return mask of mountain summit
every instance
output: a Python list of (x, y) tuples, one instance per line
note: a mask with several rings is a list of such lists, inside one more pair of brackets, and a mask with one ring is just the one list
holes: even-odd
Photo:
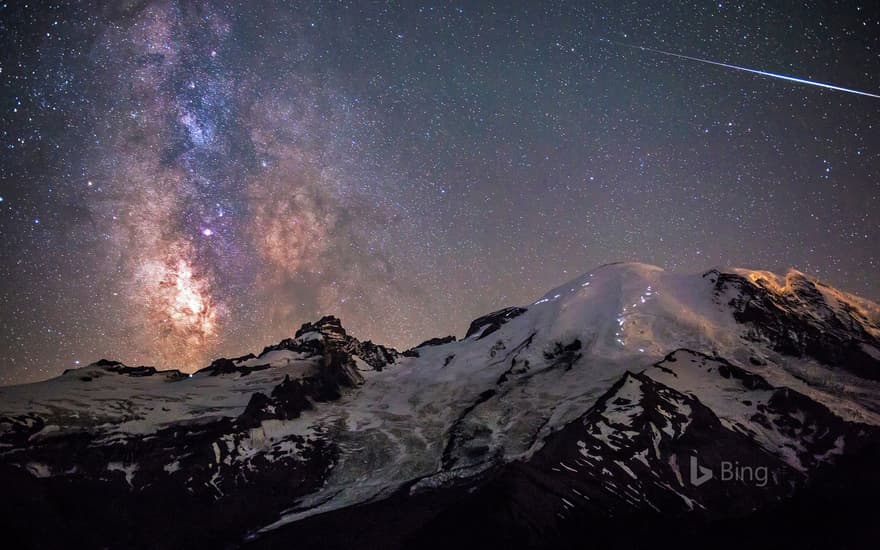
[[(103, 360), (37, 384), (0, 388), (0, 478), (9, 489), (3, 503), (4, 530), (19, 547), (62, 547), (74, 539), (89, 547), (345, 547), (418, 548), (458, 546), (578, 548), (588, 543), (656, 547), (658, 537), (687, 535), (678, 546), (749, 544), (753, 546), (858, 543), (878, 534), (868, 514), (880, 482), (880, 307), (793, 270), (783, 276), (763, 271), (721, 268), (694, 275), (674, 274), (642, 263), (604, 265), (551, 291), (530, 304), (508, 307), (474, 320), (461, 340), (437, 337), (403, 353), (349, 335), (335, 316), (304, 324), (293, 336), (256, 354), (220, 359), (191, 375)], [(28, 519), (42, 517), (40, 529)]]

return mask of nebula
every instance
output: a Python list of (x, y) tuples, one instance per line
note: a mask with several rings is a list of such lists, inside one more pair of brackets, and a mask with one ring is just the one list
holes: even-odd
[[(369, 278), (361, 278), (360, 253), (351, 254), (361, 232), (372, 233), (377, 225), (376, 206), (367, 207), (366, 190), (349, 170), (342, 135), (360, 139), (351, 104), (331, 86), (291, 72), (281, 81), (258, 81), (246, 70), (235, 69), (230, 58), (235, 47), (227, 17), (208, 3), (187, 5), (170, 2), (153, 2), (127, 12), (102, 36), (100, 51), (114, 58), (112, 66), (129, 74), (126, 79), (108, 79), (107, 100), (124, 103), (128, 110), (103, 136), (113, 153), (87, 160), (100, 183), (100, 195), (89, 204), (115, 260), (107, 277), (123, 276), (121, 296), (131, 313), (122, 318), (127, 343), (158, 366), (193, 370), (208, 361), (222, 343), (232, 348), (239, 338), (266, 340), (284, 335), (318, 310), (335, 308), (370, 284)], [(342, 257), (352, 259), (352, 265), (339, 264)], [(356, 281), (346, 274), (360, 274)]]
[[(299, 272), (316, 270), (320, 259), (334, 233), (339, 201), (335, 188), (336, 183), (323, 175), (306, 154), (295, 146), (282, 143), (272, 128), (260, 127), (252, 131), (251, 138), (262, 159), (263, 169), (250, 180), (244, 195), (248, 205), (249, 220), (248, 227), (254, 248), (270, 269), (269, 276), (276, 279), (296, 276)], [(290, 119), (282, 116), (277, 119), (289, 123)]]
[[(878, 296), (878, 124), (878, 34), (853, 30), (877, 27), (877, 13), (855, 3), (788, 11), (765, 1), (751, 11), (723, 3), (676, 3), (661, 11), (609, 2), (543, 2), (531, 7), (368, 2), (282, 1), (142, 0), (117, 2), (0, 2), (0, 366), (0, 384), (41, 379), (100, 358), (191, 371), (218, 357), (255, 351), (292, 335), (301, 324), (332, 313), (355, 336), (402, 349), (434, 336), (463, 333), (471, 319), (501, 307), (532, 303), (537, 295), (589, 267), (625, 259), (693, 272), (714, 265), (796, 267), (868, 297)], [(618, 45), (651, 42), (653, 50)], [(719, 64), (726, 55), (742, 65)]]
[(149, 322), (144, 328), (147, 335), (153, 339), (153, 345), (159, 361), (166, 365), (172, 364), (187, 370), (200, 367), (207, 358), (205, 354), (217, 341), (219, 325), (223, 310), (222, 305), (217, 304), (211, 293), (211, 284), (205, 275), (196, 273), (187, 253), (188, 246), (174, 246), (166, 257), (142, 262), (136, 282), (140, 288), (141, 310), (145, 311)]

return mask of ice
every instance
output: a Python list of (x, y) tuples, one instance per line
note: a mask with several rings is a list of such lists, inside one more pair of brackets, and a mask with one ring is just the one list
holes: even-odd
[[(681, 352), (670, 373), (651, 366), (673, 350), (686, 347), (732, 359), (752, 357), (755, 344), (742, 340), (743, 331), (723, 301), (716, 300), (712, 282), (700, 274), (674, 274), (646, 264), (625, 263), (602, 266), (537, 298), (528, 309), (485, 337), (419, 348), (419, 357), (405, 357), (377, 372), (358, 357), (353, 358), (366, 383), (345, 391), (339, 400), (318, 403), (295, 420), (267, 420), (232, 440), (211, 441), (208, 460), (271, 461), (298, 456), (293, 437), (334, 439), (340, 454), (322, 488), (297, 502), (267, 530), (318, 513), (387, 496), (418, 479), (419, 488), (442, 484), (489, 468), (495, 460), (527, 459), (542, 446), (545, 437), (581, 416), (627, 372), (642, 373), (658, 382), (698, 398), (729, 426), (756, 426), (750, 420), (757, 404), (766, 404), (771, 392), (749, 389), (747, 406), (739, 384), (700, 367), (700, 357)], [(27, 411), (50, 419), (39, 438), (74, 429), (93, 429), (108, 441), (148, 436), (176, 422), (204, 422), (241, 415), (254, 391), (268, 395), (285, 377), (298, 378), (320, 368), (318, 360), (284, 349), (236, 363), (242, 367), (271, 366), (244, 376), (234, 373), (212, 376), (202, 372), (190, 378), (160, 373), (144, 377), (130, 377), (89, 366), (37, 385), (0, 388), (0, 417)], [(642, 412), (643, 383), (629, 375), (618, 390), (619, 403), (609, 402), (595, 435), (614, 449), (639, 434), (625, 428)], [(633, 467), (650, 463), (648, 455), (659, 458), (662, 434), (675, 437), (688, 427), (688, 421), (669, 417), (650, 425), (652, 445), (635, 456), (635, 462), (616, 464), (629, 477), (634, 477)], [(855, 401), (810, 389), (813, 396), (844, 417), (879, 424), (877, 416)], [(443, 470), (443, 455), (453, 425), (459, 425), (485, 454), (463, 452), (451, 445), (456, 467)], [(810, 368), (808, 360), (792, 359), (786, 369), (767, 367), (769, 382), (801, 389), (807, 384), (789, 371), (797, 367)], [(758, 442), (772, 450), (789, 442), (774, 429), (756, 429)], [(870, 304), (824, 289), (832, 299), (850, 302), (867, 316), (875, 314)], [(579, 445), (578, 460), (615, 467), (583, 445)], [(108, 470), (124, 472), (127, 483), (135, 481), (136, 464), (112, 463)], [(745, 276), (765, 279), (776, 289), (786, 286), (785, 278), (744, 270)], [(686, 420), (691, 411), (686, 403), (668, 400)], [(569, 346), (572, 351), (568, 363), (553, 351)], [(28, 468), (36, 475), (53, 475), (47, 468), (36, 465)], [(583, 465), (570, 460), (559, 469), (573, 472)], [(300, 335), (301, 342), (323, 337), (316, 331)], [(181, 467), (176, 460), (163, 467), (171, 475)], [(824, 371), (823, 375), (843, 385), (846, 379)], [(223, 485), (218, 472), (212, 480), (218, 492)], [(690, 508), (700, 505), (680, 494)], [(821, 459), (833, 459), (836, 447)]]

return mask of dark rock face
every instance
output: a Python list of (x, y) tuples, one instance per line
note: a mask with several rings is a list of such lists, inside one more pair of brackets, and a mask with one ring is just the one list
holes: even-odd
[(268, 363), (245, 367), (237, 364), (252, 359), (262, 360), (273, 351), (289, 351), (309, 355), (319, 355), (328, 350), (333, 350), (353, 356), (357, 356), (375, 370), (379, 371), (397, 361), (401, 354), (393, 349), (366, 341), (362, 342), (347, 334), (339, 319), (333, 316), (326, 316), (314, 323), (304, 323), (296, 332), (294, 338), (287, 338), (276, 344), (265, 347), (257, 356), (250, 354), (234, 359), (217, 359), (208, 367), (197, 372), (208, 373), (213, 376), (224, 374), (238, 374), (243, 377), (252, 372), (269, 368)]
[(443, 345), (457, 341), (457, 338), (453, 335), (448, 335), (450, 336), (442, 337), (432, 338), (423, 342), (412, 348), (403, 352), (402, 355), (409, 357), (420, 357), (418, 350), (422, 348)]
[[(219, 423), (190, 431), (165, 432), (147, 441), (128, 443), (125, 449), (92, 448), (88, 441), (67, 439), (55, 453), (78, 453), (76, 465), (83, 470), (78, 475), (44, 478), (32, 477), (6, 464), (0, 464), (0, 481), (9, 492), (0, 504), (5, 543), (15, 548), (226, 548), (238, 546), (249, 527), (272, 521), (276, 513), (298, 496), (314, 491), (324, 481), (336, 455), (334, 447), (319, 441), (312, 444), (301, 443), (303, 451), (299, 459), (283, 459), (255, 464), (244, 473), (236, 467), (214, 462), (211, 441), (232, 431), (229, 423)], [(105, 476), (107, 460), (125, 453), (142, 467), (131, 479), (132, 487), (121, 472), (109, 477)], [(161, 471), (171, 445), (190, 454), (181, 460), (180, 470), (169, 475)]]
[[(359, 357), (375, 370), (380, 371), (387, 366), (395, 363), (400, 355), (395, 349), (375, 344), (369, 340), (362, 342), (348, 335), (342, 326), (340, 320), (333, 316), (326, 316), (314, 323), (305, 323), (295, 333), (295, 340), (311, 333), (320, 334), (325, 345)], [(302, 345), (309, 346), (314, 345), (315, 340), (306, 340)], [(265, 349), (261, 356), (266, 353)]]
[(270, 397), (260, 392), (253, 394), (245, 410), (237, 419), (238, 424), (244, 428), (256, 428), (265, 420), (273, 419), (288, 420), (298, 418), (303, 411), (314, 408), (309, 398), (317, 399), (311, 390), (312, 386), (311, 379), (301, 380), (291, 380), (287, 375), (283, 382), (274, 388)]
[(287, 375), (282, 383), (275, 387), (269, 397), (259, 392), (253, 395), (244, 412), (238, 419), (239, 425), (249, 428), (259, 426), (262, 421), (271, 419), (286, 420), (298, 418), (302, 412), (313, 408), (312, 402), (320, 403), (339, 399), (345, 389), (353, 388), (363, 383), (363, 379), (359, 373), (350, 355), (332, 347), (323, 351), (320, 364), (315, 374), (294, 380)]
[(581, 352), (582, 344), (579, 339), (575, 339), (571, 342), (564, 345), (558, 342), (554, 345), (553, 349), (544, 352), (544, 358), (555, 367), (560, 366), (565, 370), (570, 370), (572, 367), (582, 356)]
[(789, 274), (785, 289), (777, 289), (768, 281), (760, 279), (754, 282), (740, 275), (710, 271), (703, 276), (713, 278), (716, 298), (726, 297), (735, 319), (749, 328), (746, 337), (752, 340), (769, 342), (773, 349), (780, 353), (797, 357), (810, 357), (829, 366), (844, 369), (858, 376), (872, 380), (880, 380), (880, 339), (874, 337), (867, 329), (880, 330), (878, 324), (844, 302), (829, 302), (814, 282), (799, 274)]
[(376, 344), (368, 340), (361, 343), (359, 347), (351, 350), (375, 370), (380, 371), (387, 366), (396, 362), (399, 356), (395, 350)]
[(235, 360), (232, 359), (222, 358), (215, 360), (207, 367), (196, 372), (198, 373), (206, 373), (212, 376), (216, 376), (226, 374), (237, 374), (241, 376), (245, 376), (255, 371), (263, 370), (270, 367), (269, 363), (265, 364), (247, 367), (237, 365), (236, 361), (246, 360), (253, 357), (252, 355), (244, 359), (240, 358)]
[(0, 424), (5, 424), (8, 429), (4, 431), (0, 443), (6, 447), (13, 448), (23, 448), (28, 447), (31, 436), (39, 432), (46, 427), (46, 421), (40, 416), (35, 414), (24, 414), (18, 416), (6, 417), (0, 418)]
[[(777, 458), (770, 455), (744, 434), (725, 428), (716, 415), (696, 399), (659, 384), (643, 374), (628, 373), (584, 416), (548, 438), (546, 446), (522, 466), (530, 478), (551, 489), (540, 507), (550, 528), (559, 521), (588, 517), (650, 514), (660, 510), (668, 517), (696, 514), (709, 517), (745, 514), (766, 501), (784, 497), (803, 477)], [(716, 476), (698, 485), (690, 478), (692, 460), (699, 466), (720, 473), (723, 460), (750, 469), (765, 468), (768, 473), (766, 485), (739, 481), (723, 482)]]
[[(472, 440), (476, 439), (474, 431), (475, 427), (466, 423), (467, 416), (481, 404), (495, 396), (497, 392), (493, 390), (487, 390), (478, 396), (474, 403), (465, 408), (453, 424), (449, 432), (447, 443), (442, 456), (443, 468), (448, 469), (455, 465), (458, 459), (452, 452), (465, 447), (463, 454), (473, 458), (482, 456), (488, 451), (488, 447), (479, 444), (474, 445)], [(484, 428), (483, 433), (488, 432)]]
[(187, 377), (187, 375), (175, 369), (169, 370), (159, 370), (154, 367), (148, 366), (128, 366), (120, 362), (105, 359), (101, 359), (96, 362), (83, 367), (63, 370), (62, 375), (75, 375), (80, 374), (80, 379), (85, 382), (92, 381), (94, 377), (87, 374), (81, 374), (95, 368), (99, 368), (102, 372), (117, 374), (132, 377), (148, 377), (156, 375), (164, 376), (170, 380)]
[[(157, 369), (149, 366), (137, 366), (133, 367), (127, 366), (117, 361), (113, 361), (104, 359), (98, 361), (87, 366), (90, 367), (101, 367), (104, 371), (136, 377), (151, 376), (157, 373)], [(63, 374), (74, 373), (83, 369), (78, 368), (76, 369), (66, 369)]]
[(774, 388), (761, 377), (731, 363), (723, 358), (715, 356), (710, 356), (690, 350), (677, 350), (667, 355), (663, 361), (655, 365), (656, 368), (666, 369), (668, 364), (676, 362), (676, 355), (683, 351), (689, 354), (699, 356), (705, 361), (710, 361), (716, 365), (718, 374), (723, 378), (737, 380), (746, 388), (750, 390), (771, 390)]
[(470, 325), (466, 334), (465, 339), (473, 335), (479, 333), (478, 340), (486, 337), (499, 329), (504, 324), (510, 320), (526, 312), (526, 308), (516, 307), (508, 307), (479, 318), (473, 321)]
[(450, 335), (445, 337), (432, 338), (421, 343), (414, 348), (416, 349), (428, 346), (435, 346), (442, 345), (456, 341), (456, 337), (454, 335)]

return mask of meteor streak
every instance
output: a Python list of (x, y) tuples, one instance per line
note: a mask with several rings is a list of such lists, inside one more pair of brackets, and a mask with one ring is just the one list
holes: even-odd
[(715, 61), (665, 51), (652, 48), (621, 43), (605, 39), (600, 39), (600, 41), (615, 45), (678, 58), (708, 64), (774, 78), (796, 83), (810, 85), (832, 90), (850, 93), (875, 98), (880, 98), (880, 95), (815, 81), (758, 70)]

